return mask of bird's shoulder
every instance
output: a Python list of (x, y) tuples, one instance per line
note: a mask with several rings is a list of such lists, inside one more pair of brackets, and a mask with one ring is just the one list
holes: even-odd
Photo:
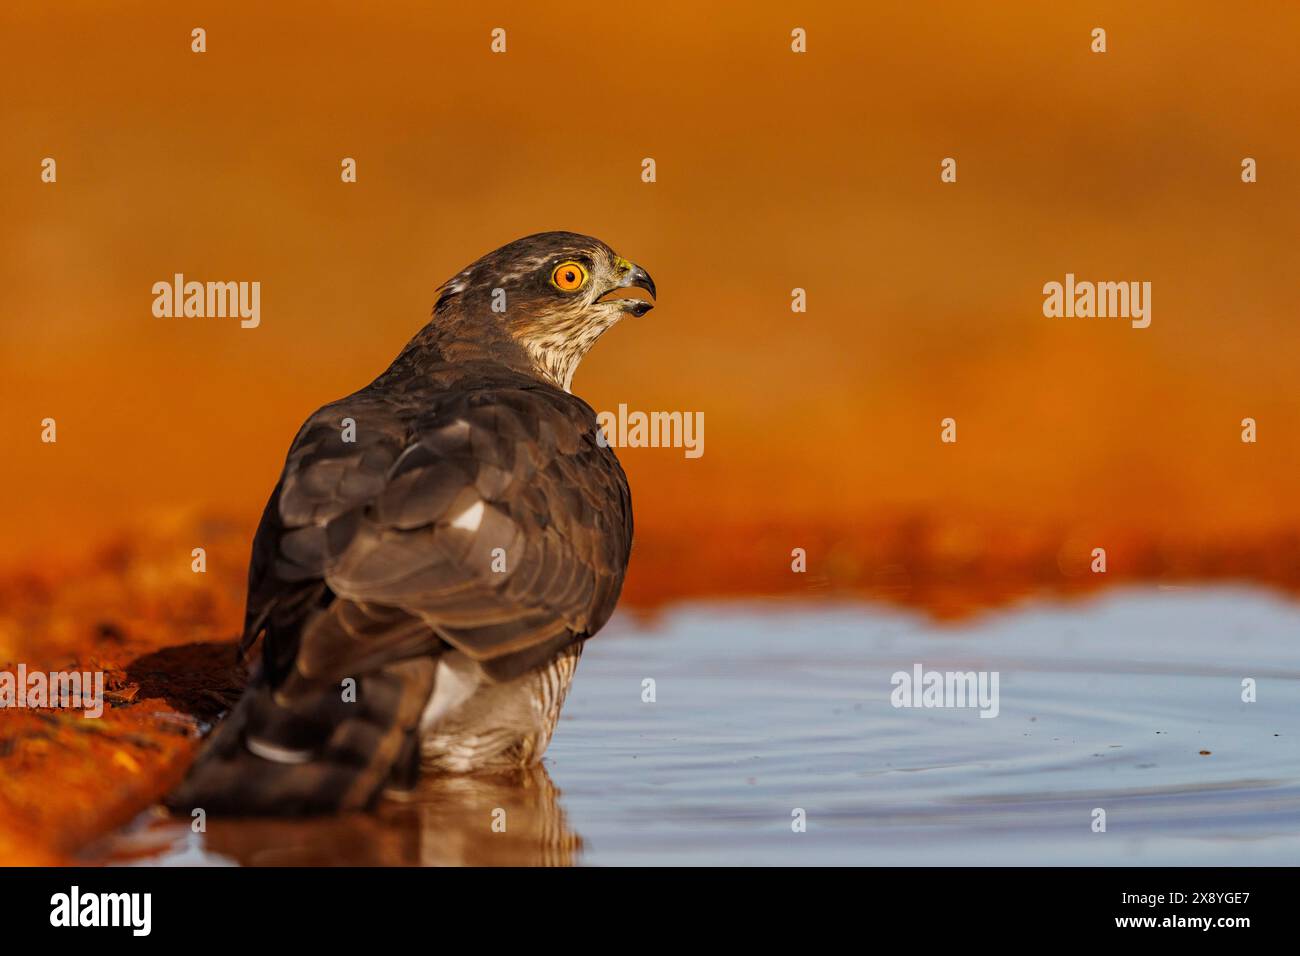
[(614, 451), (602, 440), (595, 411), (583, 399), (534, 378), (489, 366), (482, 369), (457, 368), (455, 377), (426, 376), (426, 380), (398, 388), (370, 387), (319, 408), (303, 423), (290, 447), (279, 481), (278, 512), (286, 527), (298, 527), (334, 518), (364, 502), (372, 503), (399, 527), (417, 521), (430, 501), (411, 500), (401, 493), (429, 471), (446, 473), (449, 485), (462, 477), (472, 481), (486, 495), (506, 490), (507, 483), (520, 492), (529, 480), (581, 470), (626, 486), (626, 479)]

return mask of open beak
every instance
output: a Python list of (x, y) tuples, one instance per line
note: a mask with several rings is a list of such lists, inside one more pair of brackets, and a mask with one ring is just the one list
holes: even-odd
[[(621, 288), (638, 288), (647, 292), (651, 298), (656, 298), (656, 287), (654, 281), (644, 269), (635, 263), (627, 262), (628, 269), (617, 287)], [(653, 303), (638, 299), (620, 299), (624, 310), (638, 317), (642, 316), (653, 308)]]

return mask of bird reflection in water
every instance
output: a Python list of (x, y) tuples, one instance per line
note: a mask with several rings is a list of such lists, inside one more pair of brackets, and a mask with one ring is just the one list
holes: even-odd
[[(251, 866), (565, 866), (577, 863), (583, 840), (569, 828), (556, 788), (542, 764), (506, 774), (489, 776), (452, 775), (427, 777), (401, 800), (383, 800), (374, 811), (304, 819), (235, 818), (213, 817), (206, 820), (206, 833), (193, 833), (187, 822), (161, 814), (134, 831), (118, 835), (100, 853), (111, 863), (130, 863), (137, 860), (185, 865), (229, 862)], [(159, 855), (160, 843), (170, 844), (170, 849)]]

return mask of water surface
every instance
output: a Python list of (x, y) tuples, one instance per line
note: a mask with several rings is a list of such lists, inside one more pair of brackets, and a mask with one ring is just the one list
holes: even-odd
[[(1117, 591), (1085, 603), (1025, 605), (954, 626), (877, 605), (696, 604), (667, 611), (648, 623), (620, 615), (588, 646), (543, 769), (511, 779), (429, 780), (413, 802), (386, 805), (376, 814), (295, 823), (210, 820), (205, 835), (151, 816), (111, 842), (113, 859), (151, 863), (632, 864), (1017, 864), (1300, 864), (1300, 608), (1265, 593), (1244, 589), (1154, 589)], [(988, 720), (975, 709), (902, 709), (891, 705), (891, 675), (920, 663), (929, 671), (997, 671), (1000, 714)], [(1243, 678), (1256, 680), (1257, 701), (1242, 701)], [(806, 813), (806, 833), (791, 830), (794, 810)], [(1092, 830), (1096, 808), (1106, 812), (1106, 832)], [(645, 680), (654, 680), (654, 703), (643, 701)], [(491, 827), (504, 810), (505, 833)]]

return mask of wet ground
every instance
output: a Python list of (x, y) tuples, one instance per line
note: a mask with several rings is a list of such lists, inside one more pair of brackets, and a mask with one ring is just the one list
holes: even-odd
[[(696, 604), (666, 611), (647, 624), (622, 615), (589, 645), (543, 769), (512, 780), (429, 780), (412, 802), (385, 805), (377, 814), (298, 823), (208, 820), (206, 832), (149, 814), (89, 854), (91, 859), (162, 864), (1010, 864), (1300, 864), (1300, 607), (1263, 591), (1218, 588), (1127, 589), (1077, 603), (1030, 603), (953, 626), (878, 605)], [(978, 708), (899, 708), (891, 705), (891, 676), (922, 671), (998, 672), (998, 716), (983, 719)], [(1243, 680), (1254, 680), (1255, 702), (1243, 701)], [(807, 831), (794, 832), (799, 809)]]

